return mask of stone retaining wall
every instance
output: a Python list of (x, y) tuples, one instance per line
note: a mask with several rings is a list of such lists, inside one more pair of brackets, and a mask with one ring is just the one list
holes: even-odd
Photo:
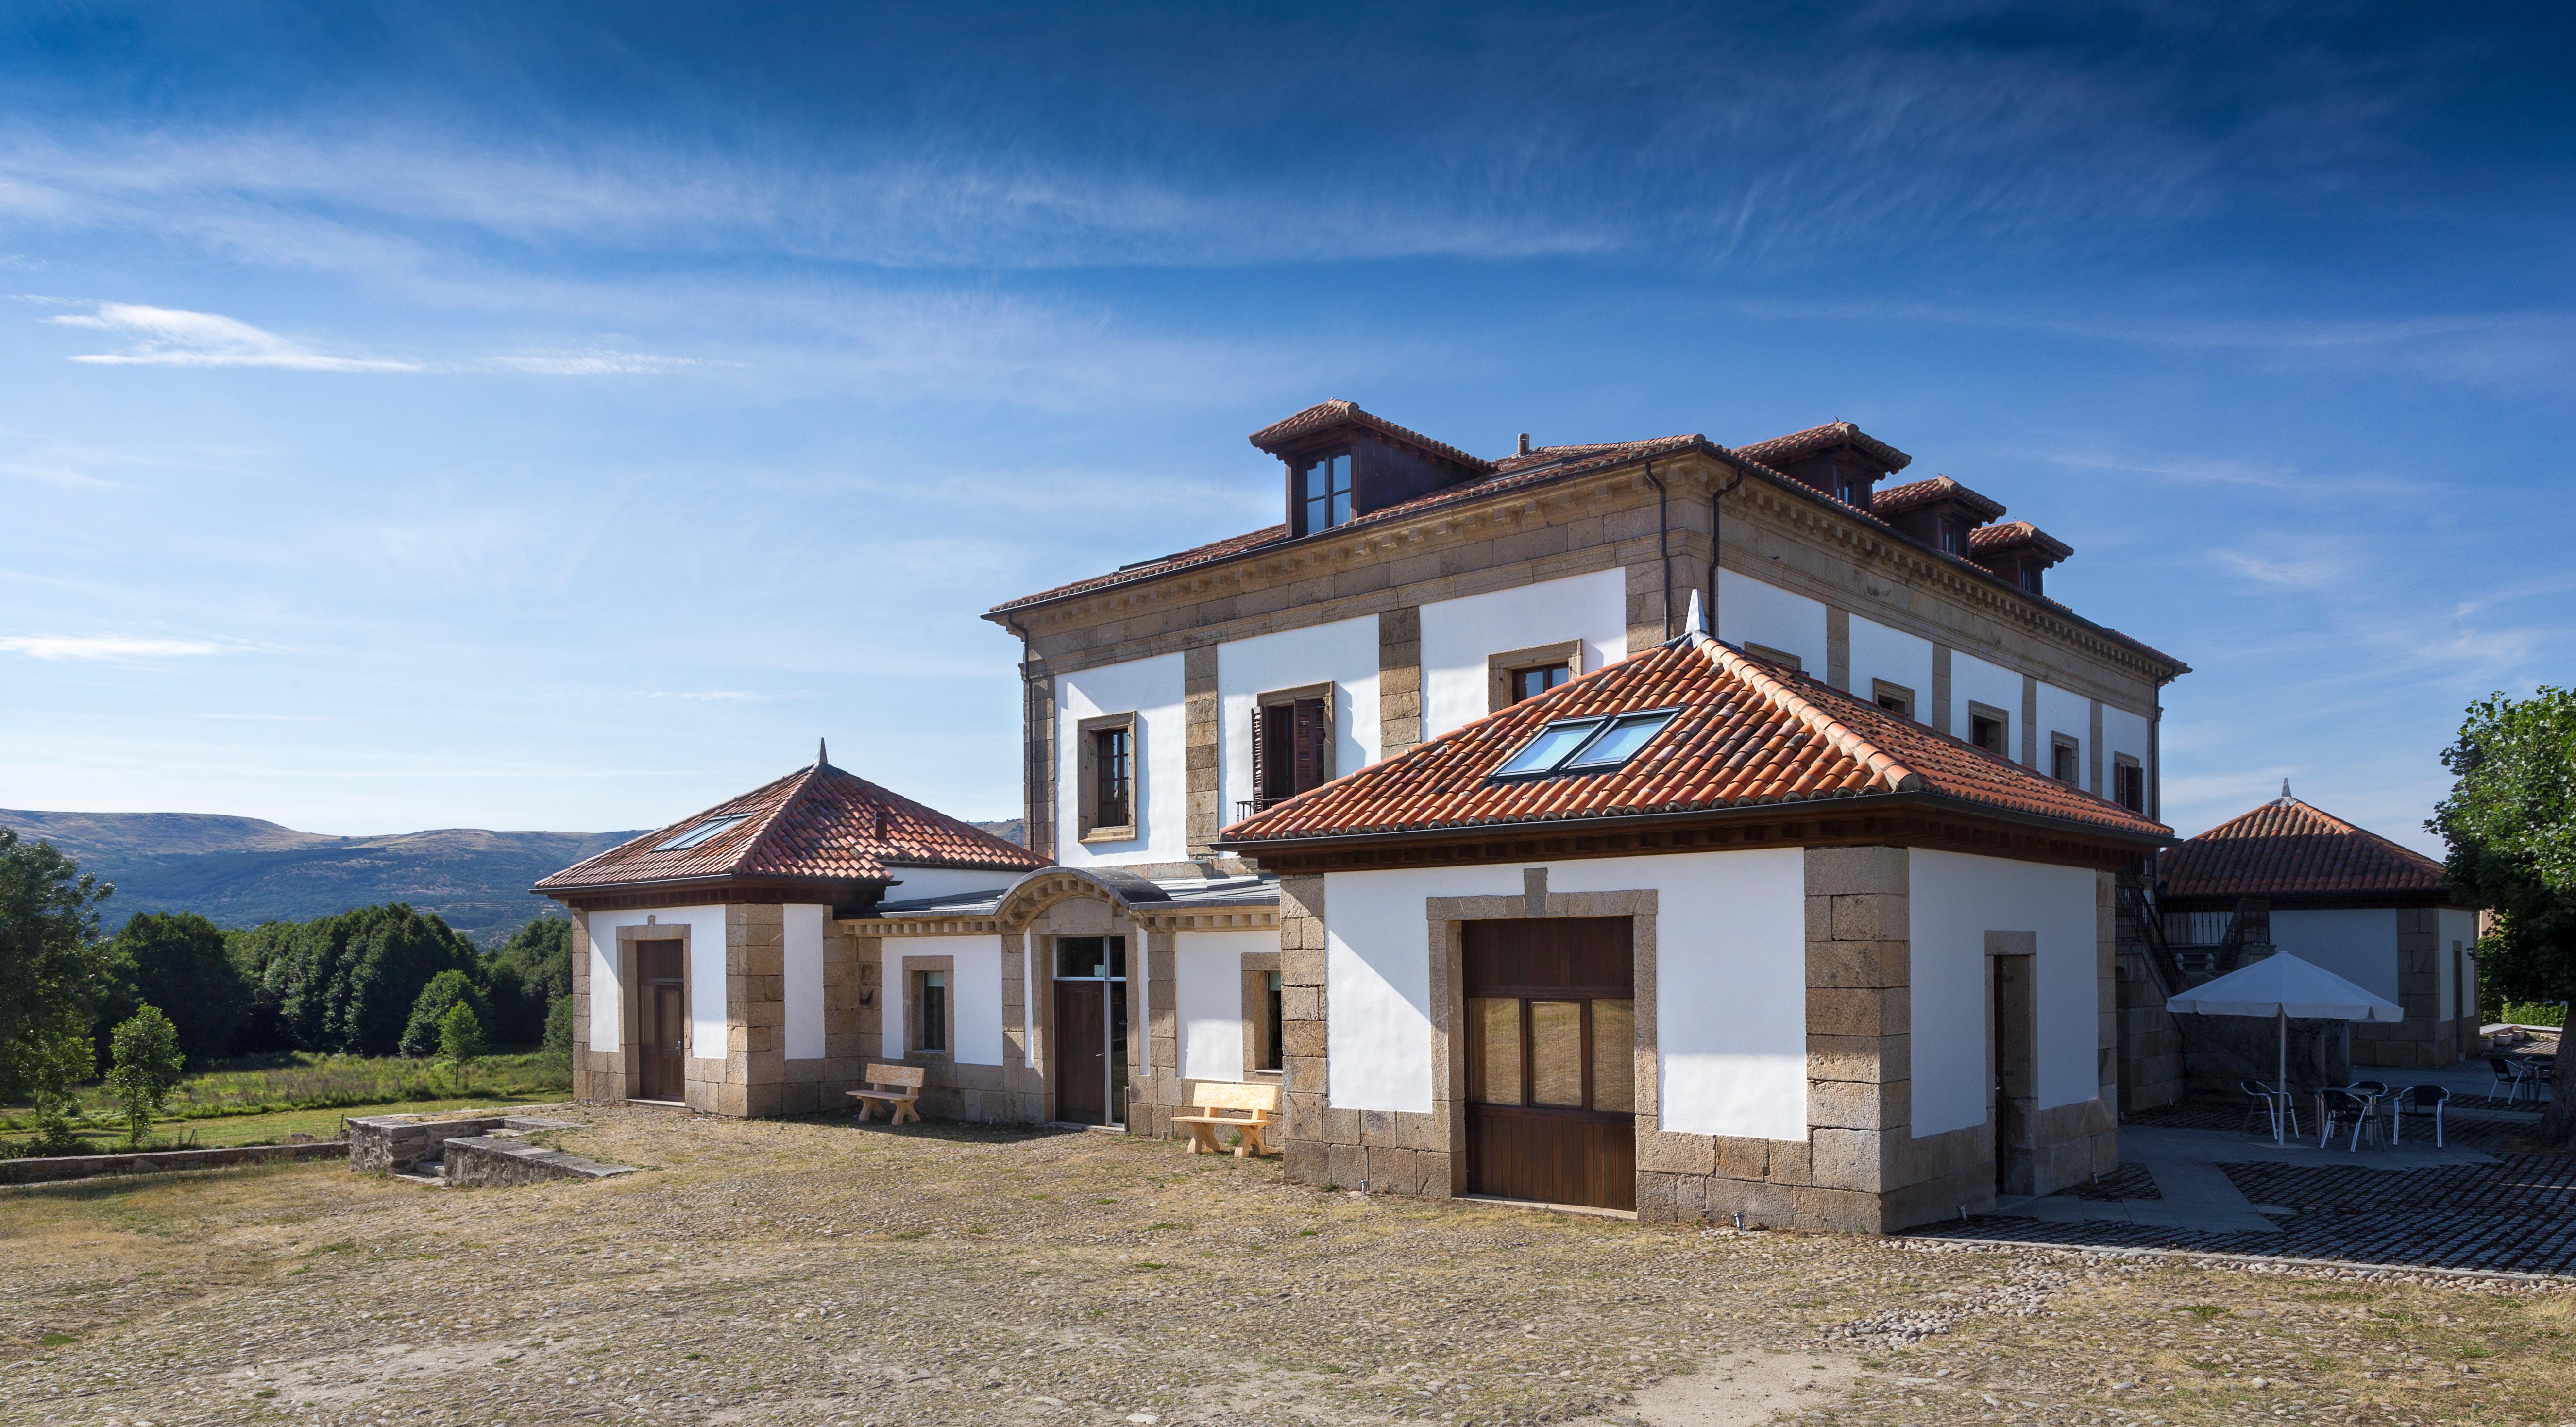
[(636, 1172), (632, 1167), (608, 1165), (514, 1139), (486, 1135), (452, 1139), (444, 1145), (442, 1176), (447, 1185), (511, 1185), (563, 1179), (596, 1180)]
[(312, 1143), (0, 1160), (0, 1185), (65, 1181), (100, 1176), (178, 1170), (212, 1169), (256, 1163), (291, 1162), (341, 1157), (350, 1154), (351, 1145), (338, 1141)]
[(527, 1115), (488, 1115), (445, 1117), (407, 1115), (352, 1117), (347, 1120), (349, 1168), (354, 1172), (395, 1173), (407, 1170), (422, 1160), (440, 1158), (449, 1141), (486, 1135), (493, 1131), (574, 1128), (573, 1123)]

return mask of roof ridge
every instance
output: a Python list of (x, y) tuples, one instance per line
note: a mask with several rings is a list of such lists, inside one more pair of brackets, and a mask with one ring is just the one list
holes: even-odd
[(772, 834), (779, 826), (784, 815), (799, 799), (814, 778), (829, 768), (828, 764), (816, 763), (764, 786), (761, 791), (782, 781), (792, 781), (794, 785), (780, 796), (757, 827), (752, 837), (726, 864), (729, 868), (738, 869), (752, 865)]
[(1699, 634), (1691, 641), (1695, 645), (1705, 643), (1704, 652), (1727, 673), (1792, 717), (1853, 761), (1871, 769), (1873, 780), (1883, 782), (1891, 792), (1918, 791), (1926, 785), (1922, 776), (1864, 738), (1753, 661), (1711, 637)]

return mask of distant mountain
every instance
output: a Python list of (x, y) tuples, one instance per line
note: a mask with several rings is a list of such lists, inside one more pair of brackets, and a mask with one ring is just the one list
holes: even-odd
[(1026, 824), (1024, 817), (1011, 819), (973, 823), (972, 826), (1024, 847), (1027, 845)]
[(511, 832), (453, 829), (371, 837), (335, 837), (302, 832), (252, 818), (170, 813), (103, 814), (0, 810), (0, 823), (31, 840), (48, 840), (116, 889), (102, 918), (112, 928), (136, 912), (193, 910), (224, 926), (251, 926), (267, 920), (306, 920), (359, 906), (398, 901), (438, 914), (478, 942), (502, 938), (550, 905), (527, 890), (534, 881), (641, 833)]

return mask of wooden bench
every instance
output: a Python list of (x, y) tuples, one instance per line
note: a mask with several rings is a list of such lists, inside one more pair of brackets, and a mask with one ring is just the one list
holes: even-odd
[(856, 1103), (858, 1121), (866, 1122), (880, 1103), (888, 1110), (891, 1124), (918, 1123), (917, 1103), (926, 1072), (921, 1067), (877, 1064), (872, 1063), (865, 1068), (866, 1088), (846, 1092)]
[(1188, 1127), (1191, 1153), (1219, 1152), (1218, 1134), (1227, 1127), (1239, 1131), (1242, 1139), (1233, 1151), (1238, 1158), (1269, 1154), (1264, 1138), (1278, 1109), (1280, 1091), (1277, 1085), (1218, 1082), (1202, 1082), (1195, 1091), (1194, 1104), (1201, 1114), (1172, 1117), (1172, 1123)]

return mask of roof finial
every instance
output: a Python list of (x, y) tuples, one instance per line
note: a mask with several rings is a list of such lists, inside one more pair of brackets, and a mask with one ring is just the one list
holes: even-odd
[(2284, 777), (2279, 801), (2286, 802), (2295, 801), (2291, 789), (2289, 778)]
[(815, 766), (819, 768), (828, 766), (828, 758), (826, 742), (823, 737), (818, 736), (818, 745)]
[(1710, 634), (1708, 627), (1700, 590), (1695, 587), (1691, 591), (1685, 623), (1685, 633)]

